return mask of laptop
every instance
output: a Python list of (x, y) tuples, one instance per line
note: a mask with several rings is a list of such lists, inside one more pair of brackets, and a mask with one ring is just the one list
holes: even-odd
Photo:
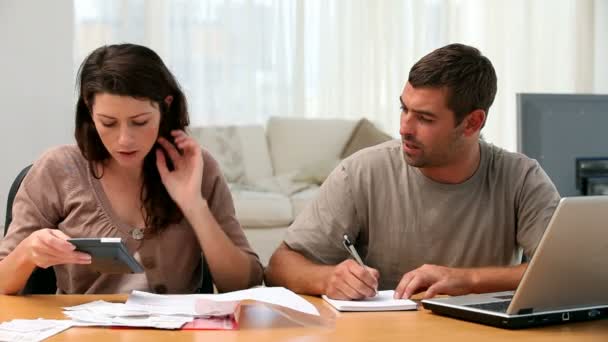
[(516, 291), (468, 295), (422, 300), (423, 307), (439, 314), (475, 322), (506, 328), (524, 328), (533, 326), (596, 319), (608, 317), (608, 196), (562, 197)]

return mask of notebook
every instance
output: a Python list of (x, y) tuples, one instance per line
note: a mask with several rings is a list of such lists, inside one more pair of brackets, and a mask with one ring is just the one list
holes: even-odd
[(379, 291), (375, 297), (360, 300), (335, 300), (323, 295), (322, 298), (336, 309), (340, 311), (392, 311), (413, 310), (417, 310), (417, 303), (411, 300), (405, 299), (393, 299), (394, 291), (392, 290)]

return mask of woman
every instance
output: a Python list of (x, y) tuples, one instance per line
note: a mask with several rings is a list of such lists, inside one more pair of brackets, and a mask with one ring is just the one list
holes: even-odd
[[(58, 293), (127, 293), (135, 289), (167, 293), (187, 293), (197, 291), (201, 277), (201, 252), (207, 263), (218, 291), (230, 291), (261, 284), (264, 271), (256, 254), (251, 249), (236, 218), (230, 192), (215, 160), (184, 132), (188, 119), (186, 100), (175, 79), (156, 53), (143, 46), (124, 44), (100, 47), (85, 59), (79, 70), (79, 98), (77, 103), (75, 135), (78, 146), (63, 146), (52, 149), (35, 162), (18, 191), (13, 206), (13, 220), (6, 236), (0, 243), (0, 293), (17, 294), (24, 286), (35, 267), (54, 267), (57, 278)], [(75, 251), (73, 245), (66, 240), (72, 237), (120, 237), (146, 271), (141, 274), (99, 274), (86, 266), (92, 261), (90, 255)]]

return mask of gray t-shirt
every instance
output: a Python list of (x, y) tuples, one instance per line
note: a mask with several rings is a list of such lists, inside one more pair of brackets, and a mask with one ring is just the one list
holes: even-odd
[(348, 234), (366, 265), (380, 270), (380, 289), (394, 289), (404, 274), (424, 264), (434, 264), (455, 267), (504, 266), (520, 263), (522, 248), (528, 258), (532, 255), (559, 201), (559, 195), (554, 185), (536, 161), (518, 153), (512, 153), (480, 140), (480, 166), (469, 179), (459, 184), (440, 184), (424, 176), (418, 168), (410, 166), (404, 161), (400, 140), (394, 140), (363, 150), (344, 160), (331, 174), (321, 187), (319, 195), (296, 219), (286, 234), (285, 243), (311, 260), (323, 264), (338, 264), (350, 256), (342, 244), (342, 234)]

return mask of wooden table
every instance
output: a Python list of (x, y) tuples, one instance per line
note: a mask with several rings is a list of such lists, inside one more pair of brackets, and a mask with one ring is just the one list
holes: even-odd
[[(71, 328), (49, 339), (49, 341), (84, 341), (88, 342), (103, 341), (231, 341), (264, 341), (287, 340), (300, 342), (311, 341), (446, 341), (549, 341), (553, 342), (566, 341), (608, 341), (608, 320), (604, 320), (511, 331), (443, 317), (422, 309), (418, 311), (364, 313), (339, 313), (319, 298), (304, 296), (318, 308), (326, 325), (304, 326), (295, 323), (265, 307), (253, 304), (243, 304), (239, 331), (171, 331), (148, 329)], [(60, 307), (77, 305), (99, 299), (116, 302), (125, 302), (126, 295), (62, 295), (10, 296), (0, 295), (0, 322), (16, 318), (34, 319), (39, 318), (65, 319)]]

